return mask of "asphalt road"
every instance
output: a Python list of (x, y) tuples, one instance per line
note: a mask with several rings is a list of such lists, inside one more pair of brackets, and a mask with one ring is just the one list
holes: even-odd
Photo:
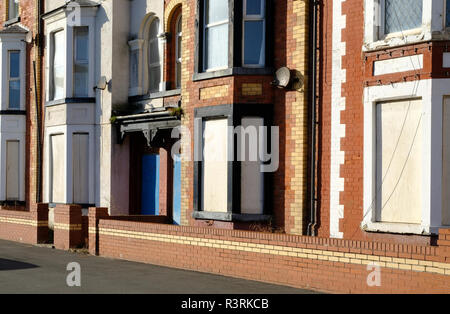
[[(40, 247), (0, 240), (0, 293), (122, 293), (187, 294), (276, 294), (280, 293), (291, 294), (315, 293), (314, 292), (300, 289), (208, 274), (120, 260), (97, 257), (85, 254), (57, 250), (46, 247)], [(72, 271), (67, 271), (67, 265), (72, 262), (77, 262), (80, 266), (81, 287), (69, 287), (65, 280)]]

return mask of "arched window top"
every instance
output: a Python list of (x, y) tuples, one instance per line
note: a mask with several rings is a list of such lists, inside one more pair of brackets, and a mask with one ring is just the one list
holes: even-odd
[(152, 39), (157, 38), (157, 37), (159, 30), (159, 25), (160, 23), (158, 18), (156, 17), (152, 19), (149, 29), (149, 38)]

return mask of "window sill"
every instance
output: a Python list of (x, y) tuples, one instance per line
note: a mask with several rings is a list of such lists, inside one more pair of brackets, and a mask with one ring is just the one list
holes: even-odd
[(419, 43), (426, 42), (432, 39), (431, 34), (427, 35), (422, 33), (414, 33), (408, 35), (402, 36), (398, 36), (390, 35), (378, 40), (374, 41), (365, 42), (363, 45), (363, 51), (368, 52), (374, 51), (391, 48), (398, 48), (404, 46), (408, 46)]
[(4, 22), (3, 26), (6, 27), (7, 27), (20, 22), (21, 20), (20, 16), (17, 17), (12, 19), (11, 19), (5, 22)]
[(194, 211), (192, 215), (193, 219), (208, 220), (229, 221), (252, 222), (256, 222), (267, 221), (271, 219), (272, 215), (254, 214), (246, 214), (224, 213), (214, 212)]
[(45, 105), (47, 107), (59, 105), (63, 104), (78, 103), (94, 103), (96, 102), (96, 98), (94, 97), (75, 97), (73, 98), (65, 98), (49, 101), (46, 102)]
[(26, 111), (25, 110), (9, 109), (7, 110), (0, 110), (0, 115), (26, 115)]
[(257, 68), (237, 67), (232, 68), (227, 69), (208, 72), (194, 73), (192, 79), (194, 81), (198, 81), (211, 79), (229, 76), (238, 75), (273, 75), (274, 73), (273, 69), (265, 67), (266, 68)]
[(429, 235), (437, 233), (439, 228), (433, 228), (429, 226), (424, 226), (420, 224), (399, 223), (385, 222), (370, 222), (366, 221), (361, 223), (361, 229), (368, 232), (388, 233), (403, 234)]
[(136, 102), (154, 99), (176, 96), (181, 95), (181, 89), (173, 89), (175, 90), (170, 90), (158, 92), (154, 92), (146, 95), (140, 96), (130, 96), (129, 99), (130, 102)]

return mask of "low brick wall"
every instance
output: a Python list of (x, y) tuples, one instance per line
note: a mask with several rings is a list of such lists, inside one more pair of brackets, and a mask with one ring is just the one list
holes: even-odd
[(8, 208), (0, 207), (0, 238), (2, 239), (26, 243), (33, 244), (47, 242), (49, 233), (48, 224), (48, 204), (37, 204), (31, 207), (30, 211), (22, 210), (15, 210)]
[[(309, 288), (332, 292), (357, 293), (450, 293), (450, 229), (441, 230), (438, 242), (439, 246), (426, 246), (357, 241), (243, 231), (180, 226), (152, 223), (123, 221), (108, 218), (104, 212), (101, 218), (90, 220), (90, 231), (96, 236), (99, 255), (179, 268), (287, 285), (302, 288)], [(369, 274), (376, 270), (379, 265), (381, 286), (369, 286), (367, 282)]]

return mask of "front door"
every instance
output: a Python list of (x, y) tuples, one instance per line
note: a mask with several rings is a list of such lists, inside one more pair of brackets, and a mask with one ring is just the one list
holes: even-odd
[(143, 154), (142, 159), (142, 170), (141, 211), (141, 215), (159, 215), (159, 191), (160, 169), (160, 159), (159, 154)]

